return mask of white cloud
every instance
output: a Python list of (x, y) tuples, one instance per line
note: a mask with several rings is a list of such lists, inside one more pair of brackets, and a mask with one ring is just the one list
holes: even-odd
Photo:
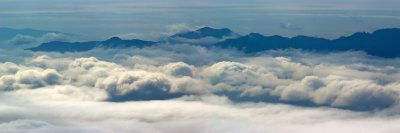
[(41, 42), (45, 42), (58, 41), (68, 42), (73, 41), (73, 37), (72, 36), (60, 33), (47, 33), (45, 34), (40, 38)]
[(290, 23), (281, 23), (280, 26), (282, 29), (291, 30), (301, 30), (301, 26), (300, 28), (298, 25)]
[(54, 41), (73, 41), (74, 39), (72, 36), (61, 33), (47, 33), (39, 37), (34, 37), (26, 35), (18, 34), (14, 37), (6, 42), (9, 44), (14, 45), (16, 45), (32, 47), (41, 43), (44, 43)]
[(104, 90), (96, 88), (82, 87), (78, 87), (67, 85), (62, 86), (58, 85), (59, 86), (50, 86), (41, 88), (33, 89), (21, 89), (14, 91), (7, 92), (3, 93), (6, 97), (10, 95), (12, 96), (19, 97), (29, 97), (33, 100), (42, 101), (50, 101), (48, 102), (55, 101), (101, 101), (105, 100), (109, 98), (108, 93)]
[[(33, 58), (26, 58), (25, 63), (18, 65), (14, 63), (1, 63), (0, 76), (0, 86), (2, 90), (34, 89), (54, 85), (67, 85), (92, 87), (105, 90), (111, 95), (112, 99), (116, 97), (125, 97), (121, 100), (131, 100), (140, 95), (145, 96), (145, 99), (161, 98), (157, 95), (164, 95), (170, 98), (179, 96), (183, 94), (200, 94), (213, 93), (227, 96), (232, 99), (238, 99), (248, 101), (257, 101), (285, 103), (309, 102), (311, 104), (363, 110), (381, 109), (396, 105), (399, 98), (396, 87), (399, 83), (398, 79), (400, 75), (396, 66), (397, 59), (375, 60), (368, 60), (361, 56), (358, 60), (346, 61), (335, 61), (335, 56), (358, 56), (357, 53), (347, 53), (332, 55), (322, 55), (316, 56), (312, 53), (307, 53), (295, 51), (295, 55), (274, 57), (267, 54), (254, 57), (241, 57), (237, 55), (228, 56), (229, 52), (223, 51), (212, 51), (196, 46), (186, 46), (188, 51), (167, 47), (172, 45), (166, 45), (153, 49), (133, 49), (120, 52), (113, 50), (104, 50), (96, 49), (95, 52), (111, 52), (111, 56), (100, 60), (95, 57), (84, 57), (97, 54), (91, 52), (77, 54), (75, 58), (62, 58), (57, 56), (70, 55), (74, 53), (41, 55)], [(235, 61), (220, 61), (216, 58), (198, 59), (207, 56), (213, 57), (216, 53), (223, 55), (224, 60), (234, 59)], [(161, 56), (155, 56), (148, 52), (159, 52)], [(204, 61), (203, 65), (198, 65), (196, 61)], [(133, 51), (137, 55), (129, 55)], [(324, 58), (333, 59), (331, 61)]]
[(191, 30), (192, 30), (194, 29), (190, 26), (186, 24), (182, 23), (178, 24), (176, 24), (168, 25), (167, 28), (168, 33), (171, 35), (179, 33), (187, 32)]
[(175, 35), (173, 34), (181, 33), (193, 30), (194, 29), (190, 26), (186, 24), (182, 23), (178, 24), (175, 24), (167, 25), (165, 28), (166, 31), (162, 32), (157, 32), (139, 33), (129, 33), (114, 35), (111, 37), (115, 36), (118, 37), (122, 39), (128, 40), (133, 39), (139, 39), (153, 41), (159, 41), (164, 40), (170, 36)]
[(192, 77), (194, 75), (195, 67), (184, 63), (182, 62), (177, 62), (175, 63), (170, 63), (162, 67), (164, 68), (161, 68), (167, 72), (165, 73), (168, 73), (172, 75), (173, 76), (179, 77), (186, 76)]
[(8, 43), (15, 45), (28, 45), (33, 43), (37, 43), (38, 40), (36, 38), (29, 36), (19, 34), (17, 35), (13, 38), (10, 40), (8, 40)]
[[(266, 51), (250, 57), (234, 50), (209, 49), (185, 44), (163, 44), (158, 46), (140, 49), (95, 49), (90, 51), (77, 53), (48, 53), (40, 52), (21, 56), (22, 61), (0, 62), (0, 116), (5, 116), (0, 119), (0, 128), (7, 132), (89, 132), (186, 132), (194, 129), (198, 132), (316, 132), (326, 131), (327, 127), (340, 127), (330, 130), (334, 132), (390, 132), (399, 130), (397, 125), (393, 124), (399, 122), (399, 90), (400, 86), (399, 59), (383, 59), (371, 58), (361, 52), (347, 52), (324, 54), (294, 50)], [(12, 56), (1, 53), (1, 57), (13, 58)], [(383, 123), (388, 126), (384, 127), (372, 126)], [(10, 49), (10, 53), (16, 52)]]
[(25, 67), (25, 71), (23, 68), (19, 70), (14, 74), (10, 74), (4, 75), (0, 77), (0, 90), (12, 90), (22, 88), (34, 88), (43, 87), (47, 85), (52, 85), (59, 84), (63, 81), (61, 76), (56, 70), (52, 69), (44, 69), (46, 70), (40, 69), (26, 69)]
[[(3, 131), (10, 132), (24, 132), (28, 131), (37, 132), (65, 132), (69, 131), (78, 132), (156, 132), (168, 133), (191, 132), (207, 133), (226, 132), (272, 132), (276, 133), (293, 132), (307, 133), (328, 132), (392, 132), (400, 129), (397, 125), (399, 116), (381, 116), (380, 112), (372, 113), (355, 112), (344, 110), (328, 108), (308, 108), (279, 104), (249, 103), (235, 104), (223, 97), (214, 96), (188, 97), (182, 99), (155, 101), (142, 101), (118, 103), (83, 101), (45, 101), (29, 97), (20, 97), (17, 95), (9, 95), (6, 97), (2, 96), (0, 103), (0, 114), (8, 116), (0, 124)], [(12, 103), (8, 103), (10, 99), (21, 99)], [(22, 117), (26, 120), (17, 120), (18, 117)], [(17, 107), (20, 111), (14, 111)], [(22, 112), (29, 112), (28, 114)]]

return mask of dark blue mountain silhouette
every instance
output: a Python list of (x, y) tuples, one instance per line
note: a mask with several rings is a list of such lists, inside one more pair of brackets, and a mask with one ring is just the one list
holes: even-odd
[[(48, 33), (60, 33), (62, 32), (52, 31), (39, 30), (31, 29), (16, 29), (4, 27), (0, 27), (0, 41), (7, 40), (9, 40), (13, 38), (14, 37), (19, 34), (24, 35), (35, 37), (40, 37), (45, 34)], [(63, 33), (64, 34), (68, 35), (72, 35), (73, 34)]]
[(247, 35), (238, 38), (232, 39), (228, 39), (222, 42), (217, 43), (213, 46), (224, 48), (235, 48), (239, 50), (242, 50), (247, 53), (254, 53), (272, 49), (281, 49), (294, 48), (306, 50), (323, 51), (338, 51), (359, 50), (364, 51), (371, 55), (383, 57), (400, 57), (400, 29), (396, 28), (386, 29), (378, 30), (372, 33), (358, 32), (350, 36), (345, 37), (341, 37), (335, 40), (331, 40), (320, 38), (304, 36), (298, 36), (291, 38), (283, 37), (275, 35), (276, 36), (264, 36), (260, 34), (255, 33), (251, 33)]
[(228, 28), (216, 29), (208, 27), (204, 27), (197, 30), (183, 33), (176, 34), (171, 36), (171, 38), (180, 37), (190, 39), (198, 39), (206, 37), (214, 37), (220, 39), (221, 39), (225, 36), (231, 36), (237, 33), (234, 33), (229, 29)]
[[(110, 48), (121, 48), (134, 47), (141, 48), (155, 44), (157, 42), (145, 41), (136, 39), (130, 40), (121, 40), (121, 39), (117, 37), (113, 37), (108, 40), (102, 41), (79, 42), (72, 42), (74, 43), (67, 42), (63, 42), (57, 41), (45, 43), (42, 44), (37, 47), (32, 48), (28, 48), (27, 50), (38, 51), (46, 51), (51, 52), (49, 51), (62, 52), (74, 52), (87, 51), (97, 47)], [(205, 37), (209, 37), (222, 38), (223, 36), (227, 36), (236, 35), (236, 33), (234, 33), (230, 30), (225, 28), (226, 29), (214, 29), (209, 27), (205, 27), (194, 31), (178, 34), (171, 36), (172, 37), (180, 37), (190, 39), (197, 39)], [(177, 41), (169, 40), (169, 42), (179, 42)]]
[(250, 34), (234, 39), (228, 39), (222, 42), (220, 42), (214, 45), (214, 46), (218, 47), (227, 48), (236, 48), (236, 49), (245, 51), (247, 53), (253, 53), (271, 49), (281, 49), (291, 48), (314, 49), (320, 49), (325, 47), (330, 46), (330, 40), (319, 38), (304, 36), (297, 36), (292, 38), (282, 37), (277, 35), (271, 36), (264, 36), (260, 34), (256, 33), (250, 33)]
[[(358, 32), (350, 36), (342, 37), (332, 40), (321, 38), (306, 36), (298, 36), (291, 38), (284, 37), (276, 35), (272, 36), (266, 36), (256, 33), (251, 33), (247, 35), (232, 39), (228, 39), (224, 41), (216, 43), (212, 45), (207, 45), (207, 47), (234, 48), (250, 54), (273, 49), (283, 49), (292, 48), (324, 52), (339, 51), (346, 51), (350, 50), (359, 51), (364, 51), (371, 55), (382, 57), (400, 57), (400, 28), (393, 28), (391, 29), (384, 29), (378, 30), (372, 33)], [(157, 42), (146, 41), (134, 39), (132, 40), (122, 40), (118, 37), (114, 37), (105, 41), (77, 42), (72, 43), (66, 42), (54, 42), (44, 43), (37, 47), (29, 48), (29, 50), (36, 51), (54, 51), (58, 52), (85, 51), (98, 47), (109, 48), (122, 48), (133, 47), (142, 48), (146, 46), (150, 46), (156, 44)], [(174, 35), (170, 37), (184, 37), (190, 39), (196, 39), (211, 36), (209, 37), (221, 38), (226, 35), (236, 34), (228, 29), (216, 29), (205, 27), (198, 30)], [(162, 41), (157, 43), (163, 43)]]
[(109, 39), (104, 41), (99, 41), (79, 42), (62, 42), (56, 41), (42, 44), (37, 47), (32, 48), (28, 48), (27, 50), (38, 51), (46, 51), (51, 52), (49, 51), (64, 52), (76, 52), (87, 51), (97, 47), (104, 48), (124, 48), (133, 47), (142, 48), (146, 46), (150, 46), (156, 43), (157, 42), (138, 40), (139, 39), (125, 40), (121, 40), (121, 39), (117, 37), (113, 37)]
[(336, 48), (339, 50), (361, 50), (367, 52), (368, 54), (383, 57), (400, 57), (400, 29), (398, 28), (394, 28), (390, 29), (384, 29), (378, 30), (372, 33), (373, 34), (367, 33), (361, 33), (363, 32), (356, 33), (351, 36), (346, 37), (342, 37), (332, 41), (332, 43), (338, 45)]

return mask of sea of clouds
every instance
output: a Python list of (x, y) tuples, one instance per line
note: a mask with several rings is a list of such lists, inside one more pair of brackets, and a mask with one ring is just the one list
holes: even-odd
[[(23, 36), (18, 36), (10, 41), (1, 42), (0, 53), (0, 132), (10, 133), (29, 132), (35, 133), (52, 132), (98, 132), (181, 133), (190, 132), (199, 133), (244, 132), (277, 133), (298, 132), (302, 133), (337, 132), (369, 132), (392, 133), (400, 130), (400, 102), (400, 58), (382, 58), (370, 56), (361, 51), (354, 51), (325, 53), (295, 49), (273, 50), (248, 55), (234, 49), (207, 48), (186, 43), (172, 44), (161, 44), (141, 49), (136, 48), (122, 49), (105, 49), (99, 48), (80, 53), (33, 52), (22, 49), (40, 43), (41, 39)], [(31, 40), (28, 46), (15, 43), (26, 43), (26, 39)], [(51, 34), (59, 39), (65, 39), (59, 35)]]

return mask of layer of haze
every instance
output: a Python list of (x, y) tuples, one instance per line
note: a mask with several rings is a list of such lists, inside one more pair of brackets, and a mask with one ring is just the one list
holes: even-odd
[(398, 0), (281, 0), (262, 0), (240, 1), (236, 0), (198, 1), (158, 0), (154, 1), (134, 0), (115, 0), (111, 1), (105, 0), (90, 0), (86, 1), (74, 0), (0, 0), (0, 26), (16, 28), (30, 28), (60, 31), (82, 35), (89, 40), (103, 40), (112, 35), (132, 33), (149, 34), (164, 31), (167, 25), (184, 23), (190, 26), (200, 26), (205, 25), (219, 28), (226, 27), (241, 34), (246, 34), (250, 32), (257, 32), (266, 35), (272, 35), (276, 34), (284, 36), (305, 35), (309, 35), (328, 38), (335, 38), (361, 31), (373, 31), (377, 29), (400, 27), (400, 12), (398, 8), (400, 4)]

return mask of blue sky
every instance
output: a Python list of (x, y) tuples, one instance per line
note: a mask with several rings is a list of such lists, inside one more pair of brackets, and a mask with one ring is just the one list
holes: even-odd
[(256, 32), (268, 35), (272, 35), (276, 34), (285, 36), (304, 35), (310, 35), (329, 38), (335, 38), (339, 36), (346, 35), (359, 31), (371, 31), (382, 28), (400, 27), (400, 8), (399, 10), (400, 2), (395, 0), (280, 0), (263, 0), (240, 1), (236, 0), (230, 1), (221, 0), (215, 1), (196, 1), (190, 0), (186, 1), (170, 0), (165, 1), (158, 0), (154, 1), (100, 0), (88, 0), (86, 1), (75, 0), (0, 0), (0, 26), (16, 28), (29, 28), (61, 31), (70, 33), (81, 34), (93, 39), (104, 39), (116, 34), (136, 33), (140, 34), (154, 32), (165, 32), (167, 26), (177, 24), (184, 24), (191, 27), (202, 26), (210, 26), (218, 28), (225, 27), (229, 28), (241, 34), (246, 34), (252, 32)]

